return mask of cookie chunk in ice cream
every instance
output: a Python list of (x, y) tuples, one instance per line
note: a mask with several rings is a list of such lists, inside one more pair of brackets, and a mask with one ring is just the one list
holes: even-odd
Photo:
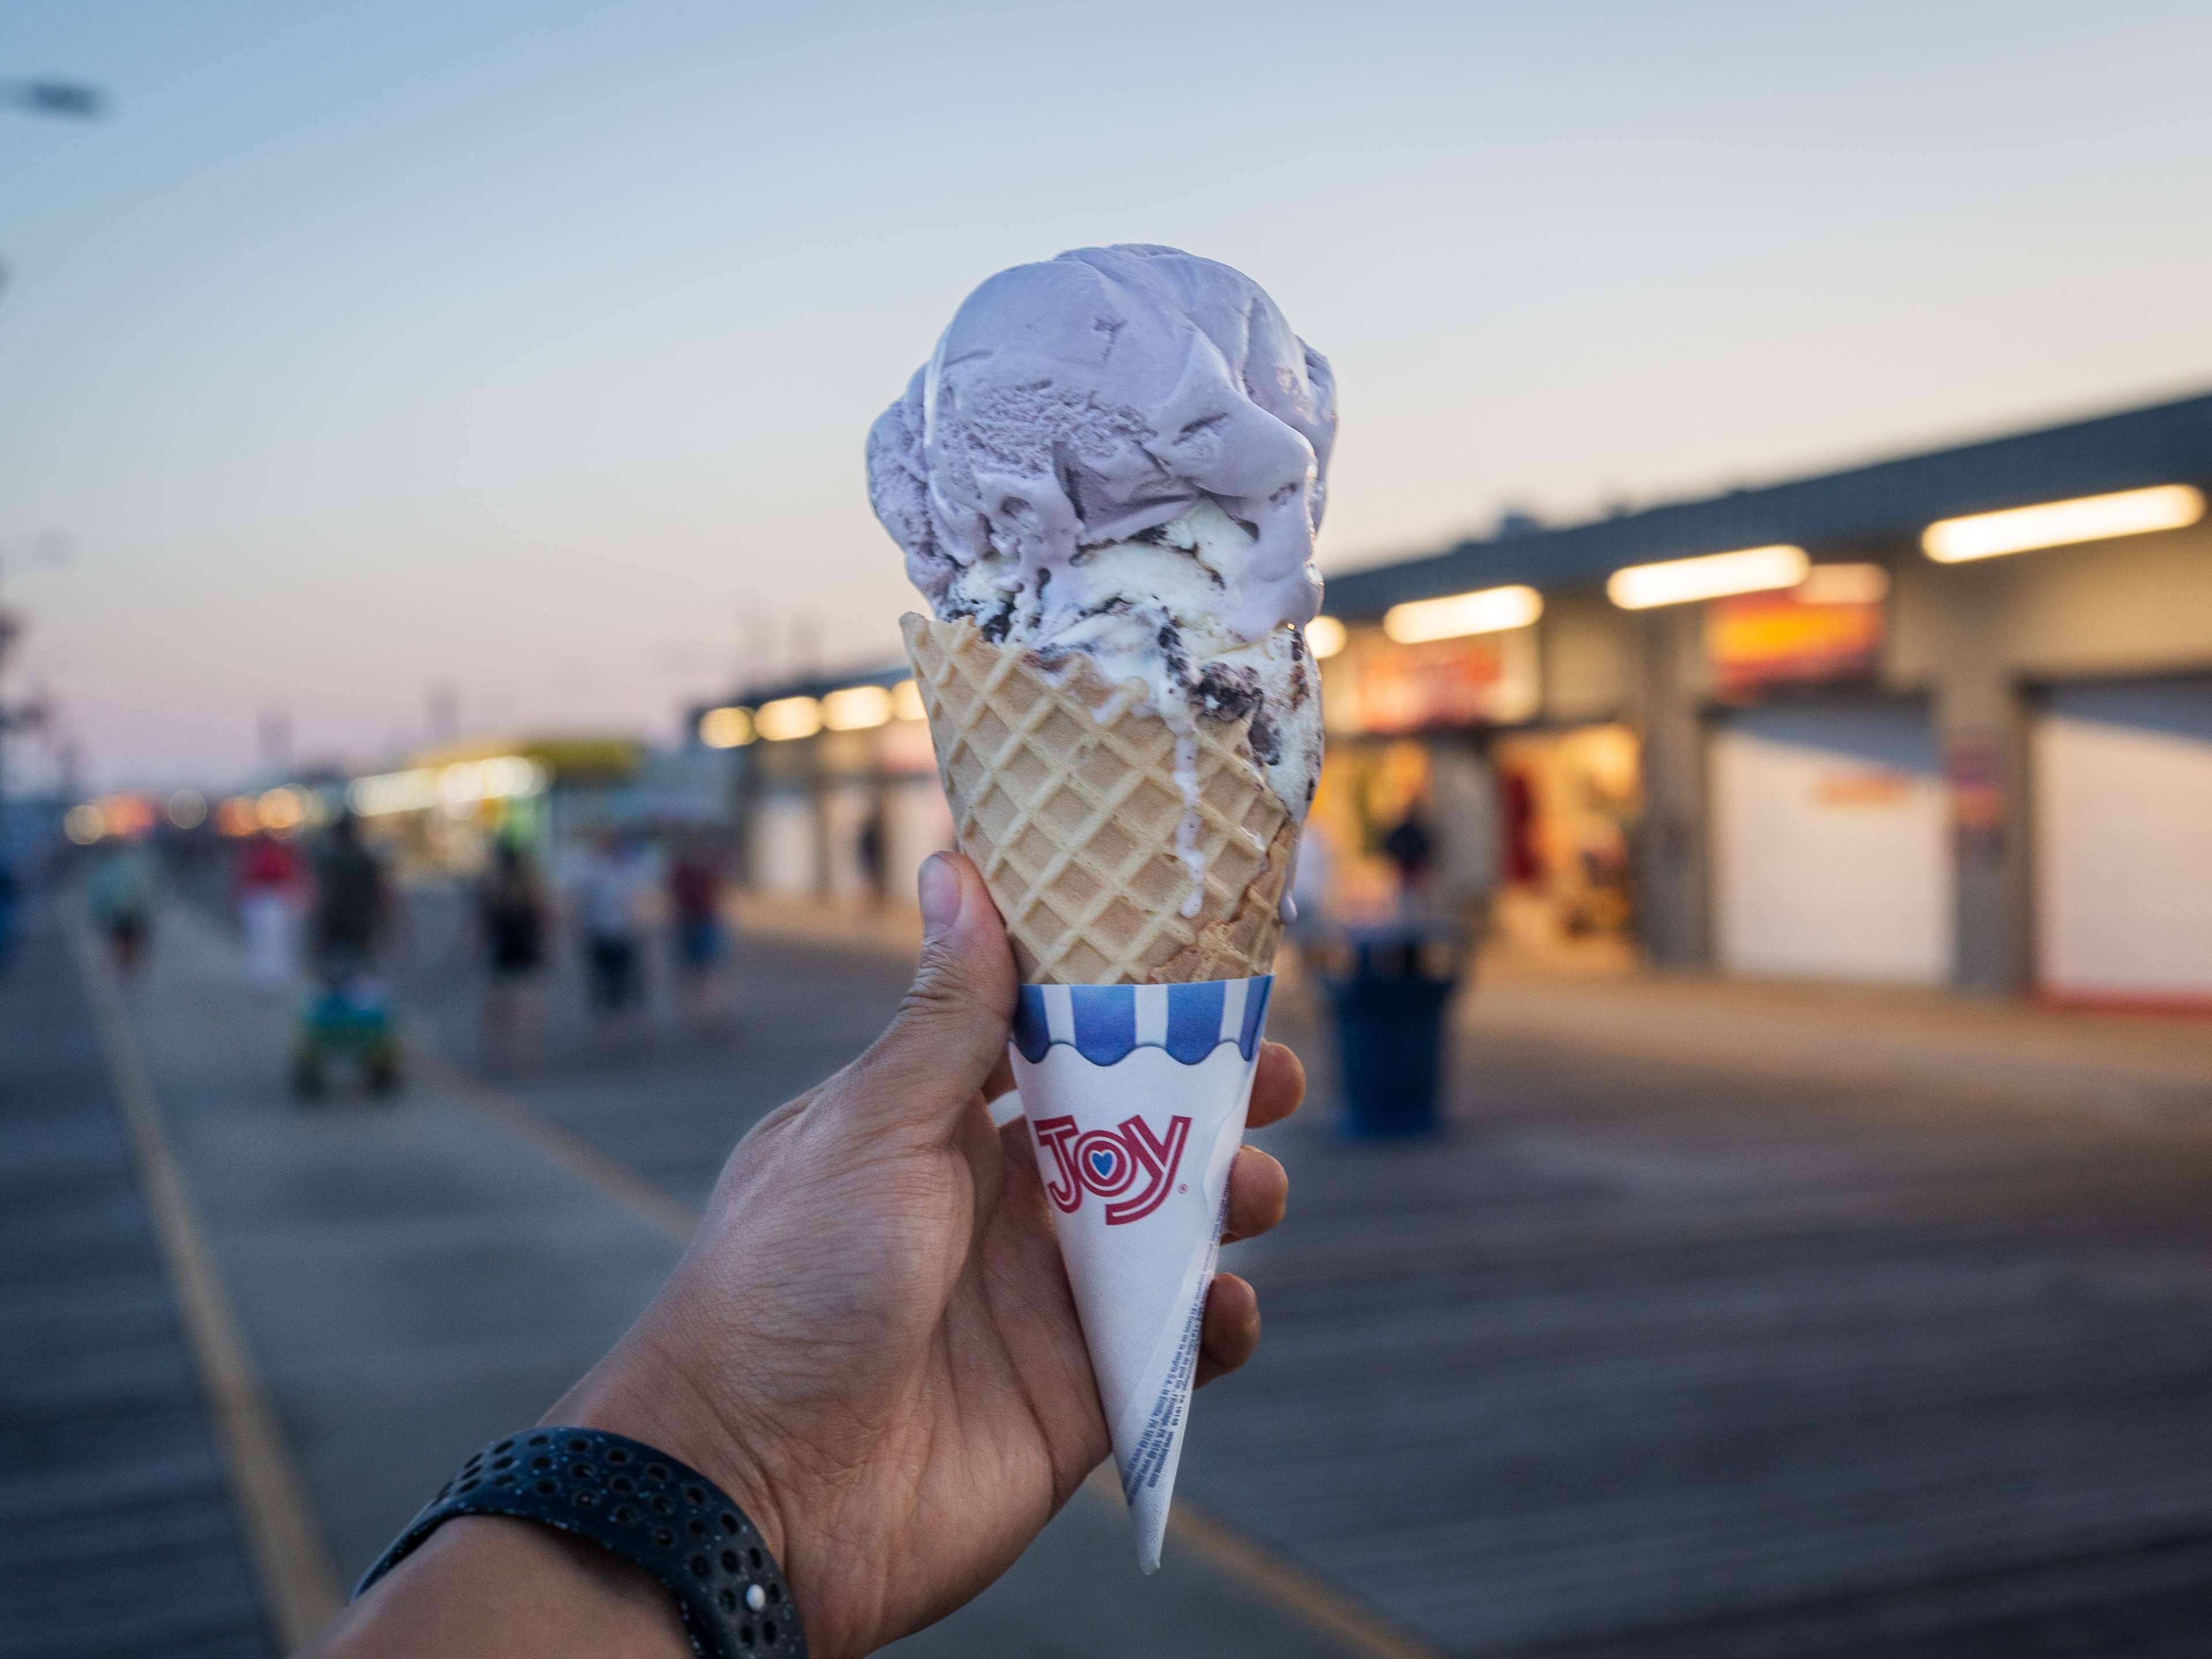
[(961, 306), (931, 358), (870, 433), (867, 470), (875, 511), (905, 551), (908, 571), (940, 620), (972, 617), (986, 638), (1027, 646), (1044, 663), (1080, 653), (1114, 682), (1143, 681), (1153, 708), (1171, 727), (1251, 716), (1249, 742), (1271, 788), (1295, 819), (1304, 815), (1322, 755), (1319, 678), (1302, 637), (1321, 600), (1313, 552), (1337, 417), (1328, 361), (1301, 341), (1259, 286), (1231, 267), (1168, 248), (1136, 245), (1078, 250), (990, 277)]

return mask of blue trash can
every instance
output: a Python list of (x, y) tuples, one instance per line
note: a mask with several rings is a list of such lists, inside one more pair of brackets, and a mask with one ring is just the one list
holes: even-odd
[(1347, 935), (1323, 980), (1335, 1015), (1345, 1109), (1340, 1130), (1349, 1139), (1376, 1139), (1430, 1135), (1439, 1132), (1445, 1011), (1462, 977), (1463, 949), (1448, 937), (1431, 933), (1400, 930)]

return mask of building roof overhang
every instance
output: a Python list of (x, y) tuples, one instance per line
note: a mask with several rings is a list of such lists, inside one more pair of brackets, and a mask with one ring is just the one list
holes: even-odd
[(1350, 622), (1374, 620), (1394, 604), (1517, 582), (1548, 591), (1595, 585), (1627, 565), (1785, 542), (1814, 551), (1867, 552), (1911, 542), (1933, 520), (2054, 500), (2169, 483), (2212, 481), (2212, 394), (1765, 486), (1662, 505), (1589, 523), (1465, 541), (1443, 551), (1328, 577), (1325, 610)]

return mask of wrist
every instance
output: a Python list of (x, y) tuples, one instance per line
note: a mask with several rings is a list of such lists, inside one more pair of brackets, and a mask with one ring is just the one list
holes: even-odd
[(343, 1659), (345, 1655), (449, 1650), (485, 1656), (544, 1654), (568, 1644), (608, 1659), (682, 1659), (694, 1650), (667, 1590), (642, 1569), (593, 1544), (532, 1523), (493, 1516), (466, 1516), (447, 1522), (340, 1618), (315, 1651), (325, 1659)]
[(540, 1420), (541, 1425), (563, 1425), (618, 1433), (659, 1449), (690, 1465), (714, 1483), (743, 1510), (789, 1583), (806, 1629), (807, 1601), (804, 1589), (792, 1578), (792, 1529), (787, 1503), (760, 1452), (760, 1442), (730, 1420), (678, 1365), (666, 1359), (641, 1332), (635, 1331)]

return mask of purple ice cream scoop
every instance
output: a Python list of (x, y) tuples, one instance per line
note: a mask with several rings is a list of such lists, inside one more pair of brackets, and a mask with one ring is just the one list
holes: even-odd
[(1336, 419), (1334, 380), (1326, 359), (1298, 339), (1267, 293), (1233, 268), (1164, 246), (1125, 245), (1076, 250), (993, 276), (963, 303), (928, 362), (871, 430), (866, 459), (875, 512), (904, 550), (910, 578), (939, 610), (957, 578), (980, 563), (1001, 566), (997, 584), (1049, 611), (1048, 591), (1087, 548), (1137, 539), (1211, 501), (1249, 533), (1250, 540), (1220, 571), (1219, 622), (1236, 639), (1258, 642), (1286, 623), (1302, 626), (1317, 612), (1322, 586), (1312, 562)]

